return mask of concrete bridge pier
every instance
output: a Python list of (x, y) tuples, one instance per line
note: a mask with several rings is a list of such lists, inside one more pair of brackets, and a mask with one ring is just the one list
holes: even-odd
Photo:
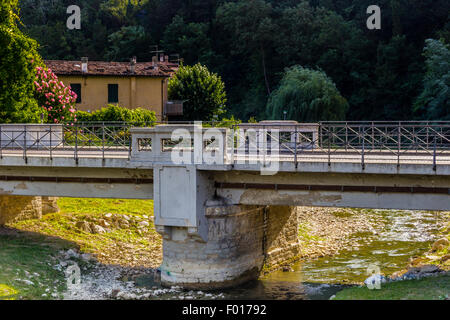
[(161, 266), (161, 281), (164, 286), (181, 286), (188, 289), (221, 289), (236, 286), (248, 281), (257, 279), (262, 269), (273, 269), (293, 261), (299, 254), (297, 212), (295, 207), (270, 207), (220, 204), (219, 201), (208, 201), (204, 209), (205, 217), (208, 223), (208, 230), (207, 239), (203, 239), (195, 233), (184, 227), (160, 227), (156, 229), (163, 235), (163, 262)]

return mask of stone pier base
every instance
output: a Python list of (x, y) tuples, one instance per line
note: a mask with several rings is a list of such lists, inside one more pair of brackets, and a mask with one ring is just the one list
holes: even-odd
[(236, 286), (248, 281), (257, 279), (265, 263), (269, 265), (272, 269), (291, 261), (298, 255), (299, 250), (297, 234), (298, 226), (295, 207), (227, 206), (206, 207), (205, 213), (208, 223), (208, 238), (206, 242), (194, 233), (189, 234), (189, 228), (173, 227), (156, 227), (163, 236), (163, 262), (161, 266), (161, 283), (166, 286), (181, 286), (188, 289), (219, 289)]
[(44, 213), (58, 212), (59, 210), (56, 203), (57, 198), (51, 197), (14, 196), (0, 196), (0, 225), (5, 225), (6, 223), (29, 219), (40, 219)]

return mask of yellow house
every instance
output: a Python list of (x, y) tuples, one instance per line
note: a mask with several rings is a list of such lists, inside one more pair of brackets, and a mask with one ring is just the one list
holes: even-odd
[(165, 60), (149, 62), (137, 63), (134, 57), (130, 62), (116, 62), (90, 61), (83, 57), (81, 61), (45, 60), (46, 66), (53, 71), (64, 84), (70, 87), (78, 95), (76, 106), (78, 110), (91, 112), (106, 107), (109, 103), (132, 109), (140, 107), (154, 111), (158, 120), (164, 120), (164, 107), (167, 101), (167, 88), (168, 80), (175, 70), (175, 65), (172, 65)]

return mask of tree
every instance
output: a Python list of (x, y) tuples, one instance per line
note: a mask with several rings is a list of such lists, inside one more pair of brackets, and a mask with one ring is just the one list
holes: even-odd
[(112, 61), (125, 60), (129, 59), (134, 56), (137, 56), (139, 59), (143, 57), (142, 54), (145, 56), (150, 50), (148, 44), (151, 42), (143, 27), (139, 26), (126, 26), (128, 27), (123, 27), (118, 31), (108, 36), (108, 40), (110, 44), (110, 47), (106, 56), (108, 60)]
[(294, 66), (286, 70), (278, 88), (272, 94), (267, 105), (267, 116), (271, 119), (282, 119), (286, 111), (286, 119), (301, 121), (305, 122), (310, 121), (343, 120), (348, 107), (348, 103), (340, 94), (335, 85), (332, 81), (323, 71), (304, 68), (300, 66)]
[(39, 109), (37, 103), (33, 97), (34, 93), (35, 68), (42, 63), (41, 59), (37, 52), (37, 43), (23, 34), (19, 29), (17, 23), (19, 22), (18, 11), (18, 0), (3, 0), (0, 4), (0, 108), (0, 122), (4, 123), (19, 122), (36, 122), (39, 118)]
[(203, 63), (207, 60), (209, 55), (211, 54), (210, 43), (207, 33), (208, 29), (208, 25), (204, 23), (186, 23), (182, 16), (176, 15), (171, 24), (167, 26), (162, 42), (162, 46), (166, 52), (177, 53), (181, 56), (186, 64), (194, 64), (198, 62)]
[(225, 111), (226, 97), (225, 86), (219, 75), (209, 71), (206, 67), (199, 64), (192, 66), (181, 66), (175, 75), (169, 80), (168, 93), (170, 100), (185, 100), (183, 120), (190, 120), (188, 121), (199, 120), (208, 121), (213, 119), (213, 117), (223, 114)]
[(418, 117), (433, 120), (450, 120), (450, 50), (449, 46), (438, 40), (428, 39), (424, 49), (424, 55), (426, 58), (426, 74), (423, 80), (423, 90), (415, 102), (413, 109)]

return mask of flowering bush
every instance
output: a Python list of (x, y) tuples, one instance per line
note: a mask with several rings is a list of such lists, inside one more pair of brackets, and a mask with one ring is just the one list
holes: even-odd
[(34, 82), (36, 92), (35, 93), (36, 100), (37, 100), (47, 118), (47, 123), (72, 123), (77, 122), (75, 104), (77, 97), (76, 93), (72, 91), (70, 87), (65, 86), (62, 81), (58, 81), (58, 77), (53, 73), (51, 69), (47, 69), (40, 67), (36, 67), (36, 78)]

